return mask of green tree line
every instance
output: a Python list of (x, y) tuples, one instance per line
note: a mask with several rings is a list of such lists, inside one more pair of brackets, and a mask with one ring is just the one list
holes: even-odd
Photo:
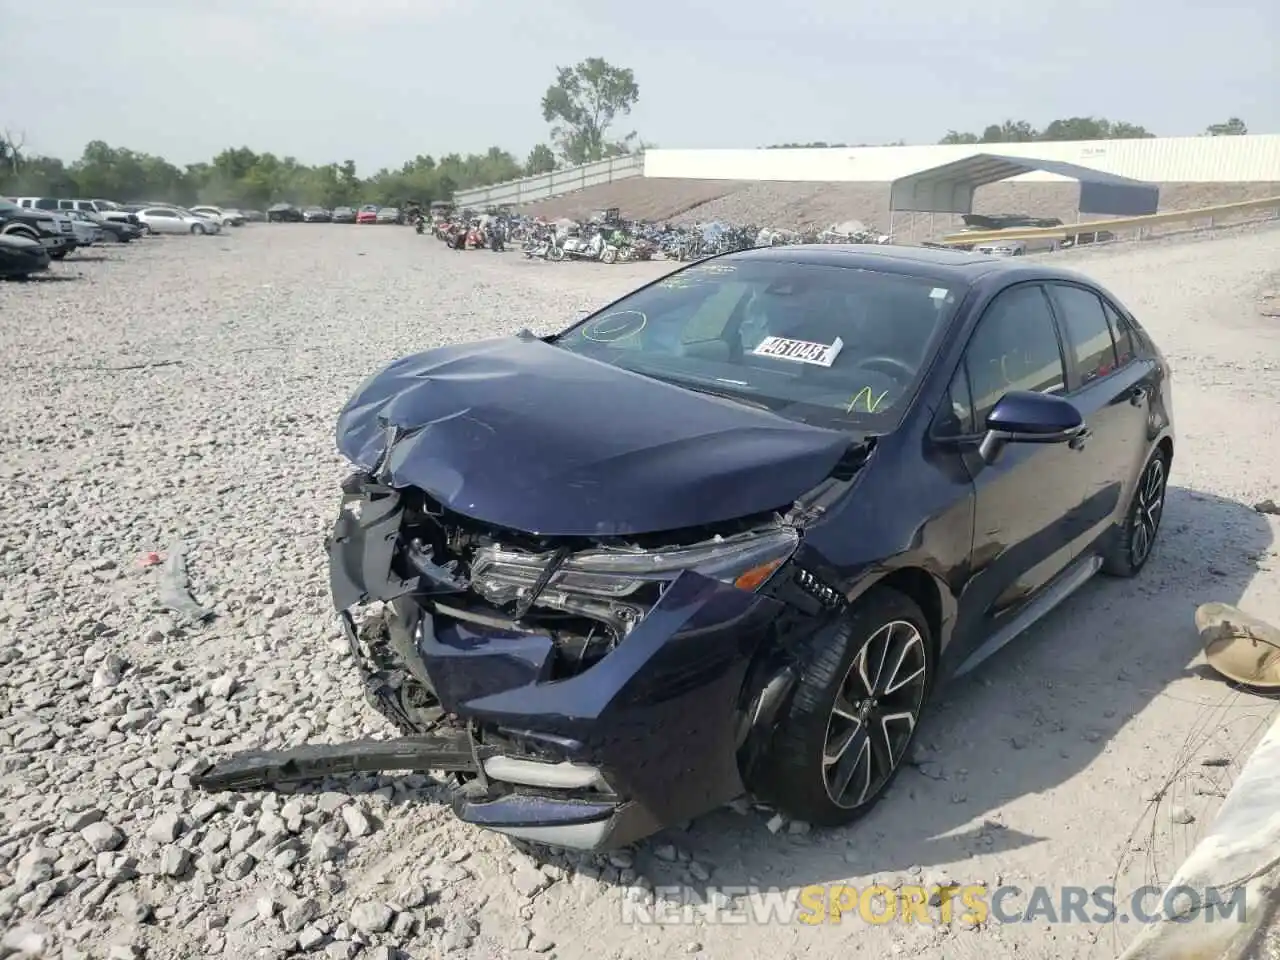
[[(1140, 125), (1097, 117), (1074, 117), (1052, 121), (1041, 130), (1027, 121), (1006, 120), (1002, 123), (989, 125), (980, 133), (951, 130), (939, 140), (939, 144), (970, 144), (1049, 141), (1076, 141), (1153, 138), (1158, 136)], [(884, 144), (854, 143), (831, 143), (824, 141), (782, 143), (770, 145), (769, 149), (806, 148), (844, 148), (878, 146), (903, 146), (906, 141)], [(1204, 136), (1243, 135), (1248, 133), (1247, 126), (1240, 118), (1233, 117), (1224, 122), (1210, 125), (1204, 131)]]
[(352, 160), (316, 165), (304, 164), (295, 157), (256, 152), (248, 147), (227, 148), (209, 161), (179, 166), (159, 156), (95, 140), (73, 162), (25, 151), (23, 138), (5, 131), (0, 137), (0, 195), (103, 198), (124, 201), (161, 201), (185, 204), (204, 203), (260, 209), (277, 202), (331, 207), (367, 203), (389, 204), (413, 199), (424, 203), (451, 198), (455, 191), (512, 180), (644, 148), (633, 131), (618, 139), (610, 135), (615, 120), (630, 113), (640, 94), (633, 72), (593, 56), (571, 67), (560, 67), (540, 102), (542, 117), (550, 126), (550, 143), (537, 144), (523, 160), (497, 145), (480, 154), (419, 155), (395, 169), (385, 168), (362, 178)]

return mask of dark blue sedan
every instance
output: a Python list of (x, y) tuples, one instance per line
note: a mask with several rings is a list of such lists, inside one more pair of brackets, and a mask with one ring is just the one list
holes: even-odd
[[(796, 246), (736, 252), (697, 263), (629, 294), (554, 337), (521, 336), (433, 350), (396, 362), (361, 386), (340, 417), (337, 445), (355, 467), (329, 544), (333, 596), (371, 701), (406, 738), (233, 760), (196, 779), (213, 789), (356, 769), (427, 768), (457, 771), (455, 811), (464, 821), (535, 841), (593, 849), (629, 842), (749, 793), (815, 825), (847, 824), (873, 806), (898, 771), (932, 692), (1024, 631), (1099, 571), (1130, 578), (1147, 564), (1159, 529), (1173, 447), (1168, 364), (1136, 319), (1112, 294), (1082, 276), (1036, 263), (922, 248)], [(383, 601), (378, 616), (355, 616), (372, 601)]]

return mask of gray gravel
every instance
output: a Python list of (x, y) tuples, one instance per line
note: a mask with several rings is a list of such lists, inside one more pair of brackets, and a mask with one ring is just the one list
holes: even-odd
[[(443, 802), (448, 790), (426, 777), (366, 778), (300, 793), (210, 797), (191, 790), (188, 777), (202, 759), (236, 749), (387, 734), (352, 684), (328, 607), (322, 546), (343, 468), (331, 437), (336, 410), (362, 378), (393, 357), (434, 344), (559, 325), (669, 266), (531, 263), (514, 254), (454, 253), (407, 230), (255, 225), (219, 238), (156, 240), (57, 265), (54, 280), (0, 286), (0, 692), (0, 951), (48, 957), (358, 957), (561, 958), (879, 956), (1098, 957), (1114, 931), (1083, 925), (1060, 927), (783, 926), (623, 925), (623, 903), (645, 902), (655, 884), (909, 883), (950, 877), (963, 882), (1135, 884), (1166, 875), (1206, 821), (1268, 708), (1186, 671), (1195, 649), (1190, 613), (1201, 600), (1224, 599), (1280, 621), (1275, 519), (1241, 505), (1278, 497), (1280, 337), (1260, 306), (1280, 257), (1280, 230), (1071, 254), (1137, 308), (1176, 364), (1181, 441), (1163, 547), (1140, 581), (1092, 585), (976, 681), (958, 687), (892, 799), (852, 830), (824, 833), (755, 814), (745, 803), (641, 847), (600, 857), (539, 854), (453, 823)], [(184, 545), (192, 595), (212, 619), (182, 618), (160, 605), (163, 562), (176, 544)], [(1211, 753), (1228, 764), (1189, 768), (1183, 757)], [(1194, 825), (1169, 824), (1176, 807), (1192, 813)]]

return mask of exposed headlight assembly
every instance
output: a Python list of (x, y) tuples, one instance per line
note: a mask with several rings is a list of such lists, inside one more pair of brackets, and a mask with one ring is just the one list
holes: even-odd
[[(573, 554), (546, 582), (545, 593), (557, 592), (611, 599), (628, 597), (647, 584), (670, 580), (688, 570), (749, 591), (757, 590), (791, 556), (799, 542), (798, 532), (788, 527), (774, 527), (765, 530), (713, 540), (691, 546), (657, 550), (595, 549)], [(471, 564), (472, 586), (493, 603), (514, 601), (530, 591), (543, 577), (553, 555), (528, 553), (494, 546), (478, 550)]]

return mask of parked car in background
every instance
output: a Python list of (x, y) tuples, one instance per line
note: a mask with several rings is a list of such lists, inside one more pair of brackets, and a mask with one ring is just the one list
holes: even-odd
[(218, 221), (224, 227), (236, 227), (243, 226), (246, 221), (244, 214), (237, 210), (221, 208), (216, 206), (201, 205), (189, 208), (191, 213)]
[(63, 259), (78, 246), (70, 218), (59, 218), (56, 212), (24, 208), (9, 200), (0, 200), (0, 235), (21, 236), (39, 242), (52, 259)]
[[(70, 215), (75, 211), (63, 210), (58, 208), (59, 201), (52, 198), (13, 198), (12, 202), (25, 209), (39, 211), (55, 223), (54, 232), (63, 235), (70, 234), (76, 240), (76, 246), (90, 246), (104, 241), (104, 235), (95, 223), (80, 220)], [(64, 251), (60, 256), (66, 256)]]
[[(1003, 230), (1047, 229), (1065, 226), (1058, 218), (1039, 218), (1021, 214), (982, 215), (969, 213), (962, 216), (965, 225), (960, 234), (971, 232), (984, 233)], [(986, 240), (970, 245), (957, 245), (957, 249), (968, 250), (992, 256), (1021, 256), (1026, 254), (1057, 251), (1065, 244), (1062, 239), (1045, 237), (1004, 240)]]
[(50, 255), (41, 243), (26, 236), (0, 233), (0, 278), (24, 280), (34, 273), (48, 271), (50, 264)]
[(99, 223), (80, 211), (57, 211), (56, 217), (70, 220), (78, 246), (84, 247), (102, 244), (108, 240), (107, 233)]
[(303, 210), (302, 215), (303, 222), (314, 223), (326, 223), (331, 222), (332, 216), (329, 210), (319, 206), (309, 206)]
[(368, 204), (361, 207), (357, 213), (356, 222), (361, 224), (366, 223), (377, 223), (379, 207), (374, 204)]
[(246, 218), (247, 222), (256, 223), (265, 222), (267, 218), (266, 211), (249, 209), (247, 210), (243, 209), (240, 211)]
[(104, 200), (42, 197), (22, 197), (15, 200), (20, 206), (43, 210), (78, 211), (90, 214), (94, 219), (131, 224), (136, 227), (139, 225), (135, 217), (118, 204)]
[(81, 228), (91, 228), (98, 234), (93, 243), (112, 243), (127, 242), (140, 236), (140, 229), (125, 223), (105, 221), (93, 214), (78, 210), (60, 211), (60, 213), (73, 221), (73, 227), (79, 240)]
[(300, 222), (304, 219), (301, 210), (289, 203), (279, 203), (271, 206), (266, 212), (267, 222)]
[(344, 207), (337, 207), (333, 210), (331, 218), (332, 222), (337, 223), (356, 223), (356, 211), (350, 207), (342, 206)]
[(401, 214), (399, 208), (395, 207), (382, 207), (377, 210), (375, 218), (375, 222), (379, 224), (394, 224), (401, 222)]
[(122, 205), (114, 201), (99, 198), (95, 198), (87, 201), (76, 201), (90, 204), (105, 218), (111, 220), (123, 220), (139, 226), (135, 216)]
[(143, 227), (145, 232), (161, 234), (192, 234), (197, 235), (216, 234), (221, 231), (221, 226), (217, 221), (198, 216), (191, 212), (180, 208), (172, 207), (153, 206), (140, 209), (136, 214)]
[(134, 239), (142, 234), (141, 226), (135, 215), (122, 209), (104, 209), (103, 201), (79, 199), (58, 199), (58, 209), (62, 212), (78, 212), (90, 218), (123, 239)]

